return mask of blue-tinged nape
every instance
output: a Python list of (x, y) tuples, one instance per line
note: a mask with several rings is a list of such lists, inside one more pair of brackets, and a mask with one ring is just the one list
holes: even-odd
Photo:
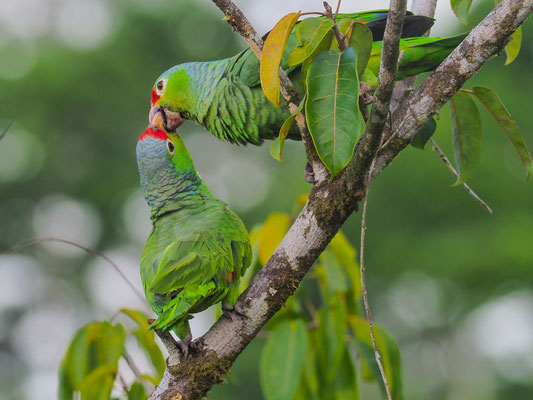
[[(194, 201), (194, 199), (204, 195), (206, 190), (191, 161), (189, 165), (178, 170), (167, 149), (166, 141), (152, 137), (145, 137), (137, 143), (137, 158), (142, 192), (151, 210), (151, 218), (156, 217), (164, 213), (185, 207), (189, 200)], [(190, 159), (188, 154), (184, 155)]]

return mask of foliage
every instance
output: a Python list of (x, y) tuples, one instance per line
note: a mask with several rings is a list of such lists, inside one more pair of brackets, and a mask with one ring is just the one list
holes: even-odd
[[(123, 308), (121, 312), (135, 322), (136, 327), (127, 333), (121, 323), (113, 324), (106, 321), (89, 323), (79, 329), (71, 341), (59, 370), (59, 400), (69, 400), (76, 398), (74, 393), (79, 393), (82, 400), (106, 400), (111, 398), (115, 381), (118, 379), (129, 400), (143, 400), (148, 398), (146, 387), (156, 385), (162, 378), (166, 365), (163, 355), (155, 340), (155, 333), (149, 329), (148, 318), (143, 312)], [(137, 375), (135, 381), (128, 387), (119, 374), (119, 359), (124, 358), (127, 364), (131, 366), (125, 344), (128, 335), (134, 336), (141, 348), (145, 351), (151, 362), (155, 373), (149, 374)], [(134, 374), (139, 373), (133, 368)]]
[[(260, 370), (262, 391), (267, 400), (304, 399), (359, 399), (357, 375), (366, 380), (381, 382), (380, 372), (372, 367), (376, 365), (369, 334), (368, 324), (362, 317), (360, 276), (355, 250), (343, 233), (339, 232), (319, 258), (309, 275), (297, 292), (287, 302), (285, 308), (278, 312), (266, 326), (268, 337), (261, 356)], [(275, 213), (268, 217), (263, 225), (255, 228), (252, 234), (254, 250), (259, 253), (254, 270), (260, 269), (266, 262), (289, 228), (292, 217), (286, 214)], [(382, 326), (376, 328), (378, 350), (383, 358), (387, 375), (396, 399), (401, 399), (401, 367), (398, 347), (393, 338)], [(316, 301), (311, 294), (318, 291), (320, 300)]]
[[(353, 156), (356, 143), (365, 129), (365, 123), (359, 109), (359, 76), (368, 82), (375, 80), (374, 74), (367, 67), (372, 48), (372, 34), (366, 26), (344, 19), (338, 22), (338, 27), (345, 37), (348, 48), (343, 51), (332, 31), (336, 21), (323, 17), (307, 18), (297, 23), (300, 13), (290, 13), (282, 18), (268, 35), (261, 60), (261, 80), (264, 94), (278, 107), (280, 90), (279, 67), (287, 44), (294, 28), (298, 43), (289, 53), (288, 64), (291, 68), (301, 64), (305, 95), (297, 111), (288, 118), (280, 130), (279, 137), (271, 146), (271, 155), (279, 161), (283, 161), (282, 153), (284, 141), (298, 113), (304, 111), (308, 128), (318, 155), (331, 174), (331, 180), (344, 169)], [(480, 158), (481, 148), (481, 120), (476, 106), (466, 94), (458, 93), (450, 102), (452, 133), (457, 171), (459, 175), (455, 185), (466, 182), (472, 175)], [(530, 155), (518, 127), (495, 93), (489, 89), (483, 89), (484, 98), (490, 95), (491, 101), (483, 101), (481, 95), (475, 95), (489, 109), (517, 150), (527, 170), (529, 178), (533, 172)], [(434, 119), (427, 122), (413, 141), (413, 146), (422, 149), (436, 130), (436, 123)], [(462, 23), (469, 25), (467, 16), (472, 0), (451, 0), (452, 9)], [(505, 49), (507, 56), (506, 65), (510, 64), (517, 56), (520, 49), (521, 33), (518, 29)]]

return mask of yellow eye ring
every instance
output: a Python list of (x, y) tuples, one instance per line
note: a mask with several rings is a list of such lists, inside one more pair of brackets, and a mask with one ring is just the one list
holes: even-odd
[(174, 155), (175, 151), (175, 146), (171, 140), (169, 139), (167, 139), (166, 142), (168, 153), (172, 156)]
[(161, 79), (156, 83), (156, 87), (155, 87), (157, 95), (161, 96), (163, 95), (166, 89), (167, 81), (167, 79)]

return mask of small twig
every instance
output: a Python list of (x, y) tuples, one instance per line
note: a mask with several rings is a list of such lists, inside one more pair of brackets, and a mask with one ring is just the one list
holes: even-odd
[(124, 393), (128, 393), (128, 386), (125, 380), (121, 374), (119, 373), (121, 372), (117, 372), (118, 377), (123, 390), (126, 392)]
[(11, 120), (8, 124), (7, 126), (2, 133), (1, 135), (0, 133), (0, 140), (4, 139), (3, 138), (7, 133), (13, 124), (14, 122), (14, 120)]
[(57, 242), (67, 244), (76, 247), (85, 251), (90, 254), (101, 258), (108, 262), (117, 272), (136, 295), (144, 302), (146, 301), (145, 297), (140, 293), (139, 293), (135, 287), (121, 270), (116, 263), (115, 263), (108, 257), (104, 254), (98, 251), (89, 248), (72, 241), (64, 239), (52, 237), (40, 237), (27, 240), (7, 250), (4, 254), (9, 254), (16, 253), (23, 249), (32, 245), (38, 244), (46, 242)]
[(338, 0), (337, 7), (335, 12), (334, 19), (336, 20), (338, 15), (341, 3), (342, 0)]
[(368, 323), (375, 358), (379, 368), (386, 391), (388, 400), (392, 400), (392, 396), (379, 351), (378, 352), (373, 326), (372, 316), (366, 288), (364, 254), (366, 234), (367, 224), (366, 226), (367, 204), (370, 186), (370, 178), (372, 175), (376, 158), (374, 158), (370, 167), (368, 174), (366, 193), (363, 205), (361, 225), (360, 261), (361, 292)]
[(127, 364), (134, 374), (137, 380), (140, 378), (142, 374), (140, 370), (137, 366), (135, 362), (125, 348), (124, 347), (123, 356), (123, 357)]
[[(337, 12), (334, 16), (332, 10), (332, 9), (328, 2), (324, 1), (323, 4), (326, 11), (326, 16), (332, 20), (334, 24), (332, 28), (332, 30), (337, 40), (339, 49), (343, 51), (347, 49), (347, 46), (345, 42), (345, 35), (342, 34), (339, 29), (336, 22), (336, 18)], [(340, 0), (338, 4), (339, 6), (340, 4)], [(337, 10), (338, 12), (338, 7)]]
[(305, 13), (301, 13), (300, 16), (313, 15), (318, 15), (325, 16), (327, 15), (323, 12), (303, 12)]
[[(430, 140), (434, 150), (437, 151), (442, 161), (446, 164), (448, 168), (455, 177), (458, 178), (458, 174), (457, 172), (447, 157), (434, 140), (432, 137)], [(466, 183), (462, 183), (462, 185), (465, 189), (475, 201), (479, 203), (485, 210), (491, 214), (493, 213), (493, 210), (489, 207), (487, 203), (482, 200)]]

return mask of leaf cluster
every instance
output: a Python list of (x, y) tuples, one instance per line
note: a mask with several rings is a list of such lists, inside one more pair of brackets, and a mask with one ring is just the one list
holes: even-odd
[[(261, 84), (265, 95), (275, 106), (279, 107), (280, 87), (279, 69), (285, 53), (286, 45), (293, 30), (298, 44), (288, 53), (288, 67), (293, 68), (299, 66), (305, 94), (298, 108), (282, 126), (278, 139), (271, 145), (271, 155), (279, 161), (283, 161), (282, 154), (284, 142), (297, 114), (304, 111), (308, 128), (318, 155), (333, 177), (343, 170), (353, 156), (355, 146), (366, 126), (359, 110), (359, 79), (363, 74), (369, 59), (372, 47), (372, 33), (366, 26), (346, 18), (337, 23), (334, 19), (323, 17), (307, 18), (297, 23), (301, 12), (287, 14), (279, 21), (266, 38), (261, 58), (260, 69)], [(334, 25), (338, 27), (343, 36), (343, 43), (339, 43), (333, 32)]]
[[(287, 302), (285, 307), (275, 315), (265, 328), (268, 336), (260, 359), (260, 372), (261, 388), (266, 399), (359, 399), (358, 378), (381, 383), (381, 376), (374, 356), (368, 323), (362, 318), (361, 285), (356, 251), (343, 233), (339, 232), (316, 262), (309, 277)], [(273, 213), (265, 221), (263, 225), (255, 228), (251, 233), (255, 255), (254, 271), (260, 269), (268, 260), (290, 227), (292, 216), (280, 213)], [(378, 349), (383, 359), (386, 374), (395, 399), (401, 399), (402, 385), (400, 357), (398, 346), (386, 329), (379, 325), (374, 327)], [(300, 196), (295, 211), (306, 201), (305, 196)]]
[[(159, 347), (155, 341), (155, 334), (153, 330), (149, 330), (148, 318), (143, 312), (122, 308), (121, 313), (127, 316), (135, 323), (135, 327), (128, 332), (120, 323), (113, 324), (107, 321), (89, 323), (79, 329), (73, 336), (59, 370), (59, 383), (58, 396), (60, 400), (71, 400), (78, 397), (84, 400), (107, 400), (111, 398), (114, 387), (119, 384), (128, 400), (144, 400), (148, 398), (148, 388), (155, 386), (161, 379), (166, 368), (165, 359)], [(126, 351), (126, 339), (131, 335), (135, 338), (148, 357), (153, 367), (153, 372), (149, 374), (141, 374), (133, 364)], [(119, 374), (119, 362), (121, 358), (125, 360), (136, 376), (136, 380), (128, 386)]]

